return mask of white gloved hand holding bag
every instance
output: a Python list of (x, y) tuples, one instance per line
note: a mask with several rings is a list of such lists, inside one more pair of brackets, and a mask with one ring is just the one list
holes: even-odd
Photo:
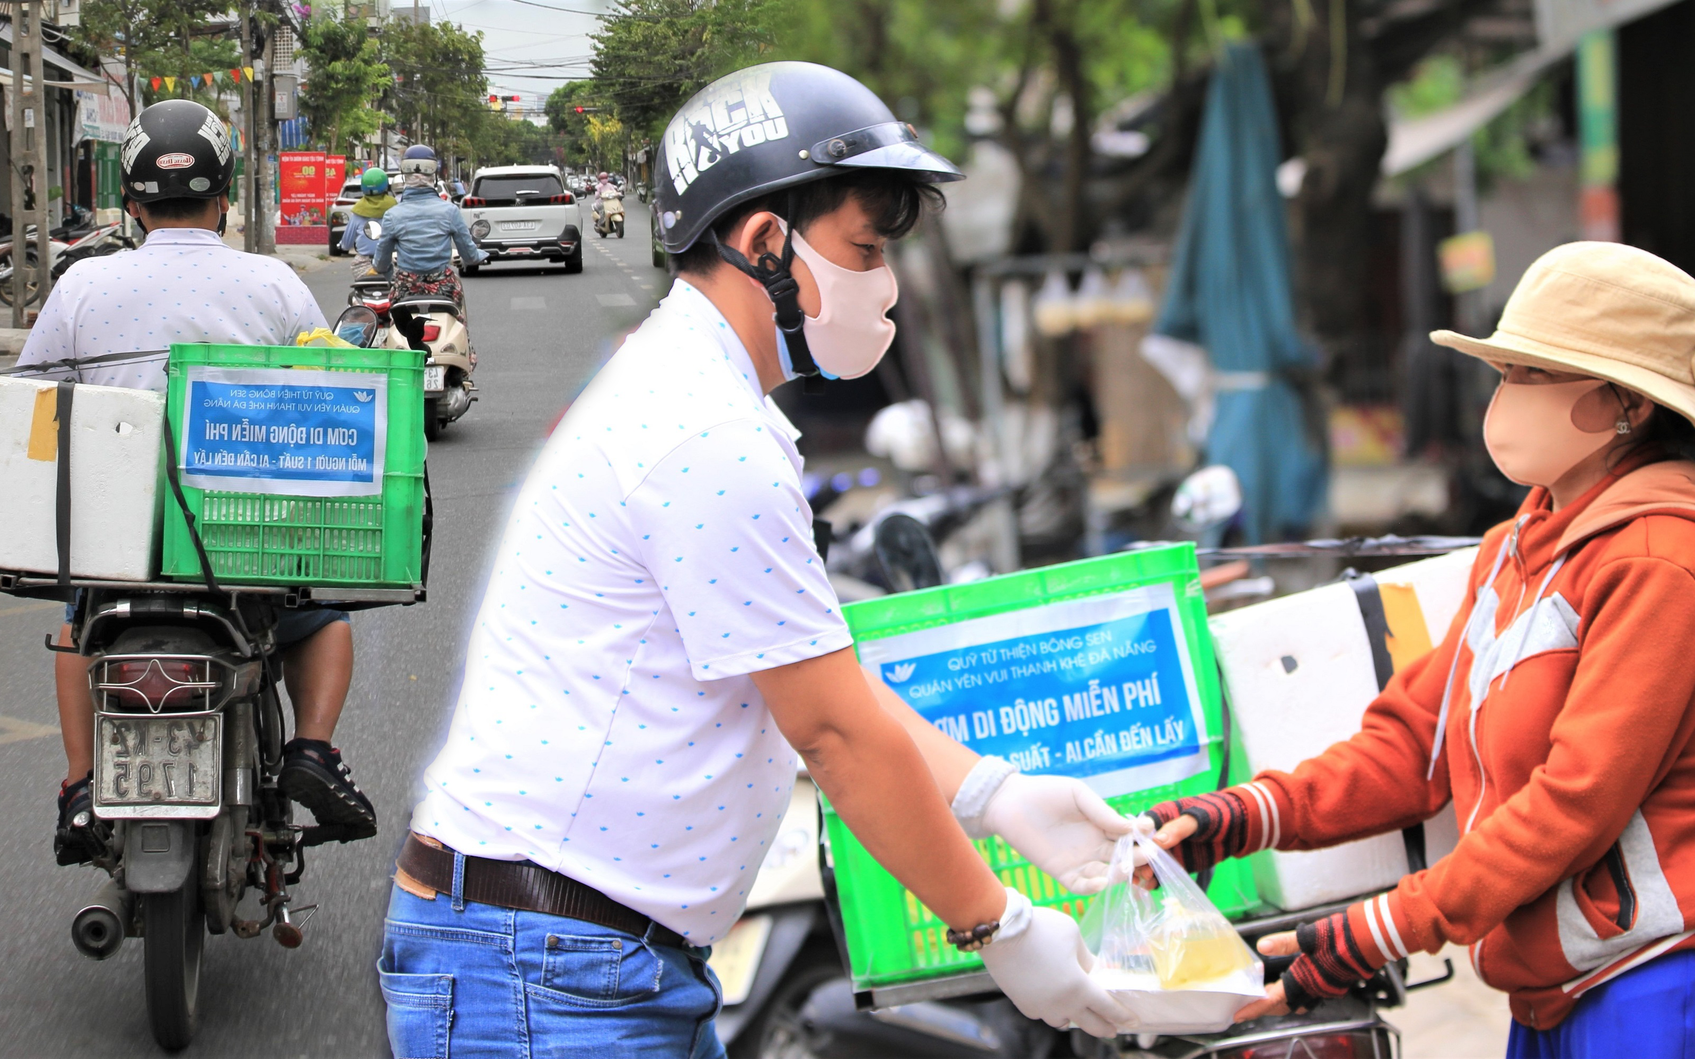
[(996, 984), (1022, 1014), (1062, 1030), (1075, 1025), (1096, 1038), (1111, 1038), (1121, 1031), (1133, 1030), (1138, 1022), (1133, 1014), (1088, 975), (1094, 959), (1084, 943), (1077, 923), (1058, 910), (1033, 907), (1025, 896), (1008, 888), (1006, 910), (1002, 913), (1000, 929), (979, 954)]

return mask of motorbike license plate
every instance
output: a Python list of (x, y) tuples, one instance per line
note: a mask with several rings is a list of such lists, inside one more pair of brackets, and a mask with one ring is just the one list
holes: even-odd
[(520, 220), (516, 221), (504, 221), (499, 224), (503, 231), (530, 231), (537, 230), (540, 225), (540, 220)]
[(709, 964), (719, 979), (723, 994), (723, 1003), (727, 1006), (744, 1002), (750, 993), (772, 926), (772, 917), (765, 915), (750, 915), (739, 920), (725, 937), (713, 945)]
[(424, 382), (424, 391), (429, 392), (442, 392), (445, 388), (445, 365), (429, 365), (425, 367)]
[(197, 818), (216, 816), (221, 800), (221, 715), (215, 713), (146, 715), (100, 713), (97, 733), (94, 802), (97, 814), (104, 818), (171, 816)]

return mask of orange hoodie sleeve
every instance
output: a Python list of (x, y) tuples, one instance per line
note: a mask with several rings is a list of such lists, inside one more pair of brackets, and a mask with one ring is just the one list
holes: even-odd
[(1562, 879), (1601, 857), (1683, 749), (1695, 686), (1695, 668), (1686, 664), (1690, 644), (1695, 642), (1695, 577), (1681, 565), (1659, 558), (1631, 556), (1599, 567), (1585, 594), (1579, 634), (1579, 661), (1567, 696), (1554, 723), (1546, 759), (1529, 782), (1462, 837), (1455, 851), (1424, 872), (1406, 877), (1388, 897), (1387, 910), (1405, 947), (1433, 951), (1445, 942), (1471, 944)]
[(1394, 675), (1382, 693), (1366, 709), (1359, 732), (1287, 772), (1267, 770), (1239, 790), (1248, 811), (1244, 849), (1300, 850), (1320, 848), (1408, 827), (1431, 817), (1450, 799), (1447, 755), (1438, 760), (1433, 777), (1426, 779), (1443, 693), (1482, 579), (1486, 577), (1506, 529), (1501, 527), (1487, 535), (1471, 571), (1463, 604), (1440, 645), (1423, 658)]

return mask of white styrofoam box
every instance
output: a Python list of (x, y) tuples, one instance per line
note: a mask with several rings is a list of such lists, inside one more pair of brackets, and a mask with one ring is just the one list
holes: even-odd
[[(1229, 694), (1237, 741), (1251, 773), (1271, 768), (1286, 771), (1357, 733), (1365, 710), (1378, 693), (1371, 646), (1353, 587), (1340, 582), (1219, 615), (1210, 622), (1215, 649)], [(1297, 852), (1266, 851), (1252, 858), (1257, 888), (1269, 904), (1294, 911), (1391, 887), (1408, 869), (1403, 839), (1398, 832), (1320, 850)], [(1412, 586), (1433, 644), (1440, 642), (1461, 603), (1474, 550), (1400, 566), (1376, 575), (1379, 584)], [(1450, 805), (1425, 825), (1427, 863), (1447, 854), (1457, 841), (1457, 825)]]
[[(129, 388), (80, 385), (75, 388), (71, 418), (71, 573), (80, 578), (142, 581), (156, 574), (160, 515), (165, 395)], [(56, 421), (57, 383), (0, 376), (0, 497), (4, 497), (5, 527), (0, 536), (0, 568), (51, 574), (58, 572), (56, 513), (58, 443)]]

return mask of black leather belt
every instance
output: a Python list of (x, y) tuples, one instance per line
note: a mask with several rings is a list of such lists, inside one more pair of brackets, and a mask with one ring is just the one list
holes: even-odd
[[(500, 861), (465, 855), (462, 895), (466, 901), (583, 920), (672, 947), (690, 947), (690, 943), (675, 931), (573, 879), (530, 862)], [(432, 847), (410, 833), (398, 858), (398, 868), (413, 879), (445, 896), (453, 892), (455, 852), (449, 849)]]

